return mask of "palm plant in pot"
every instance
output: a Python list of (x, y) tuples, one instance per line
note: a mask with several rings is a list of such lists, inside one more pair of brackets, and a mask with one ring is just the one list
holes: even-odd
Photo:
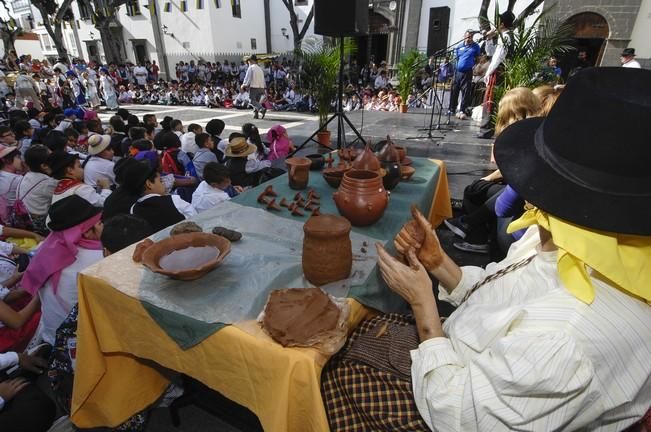
[(425, 55), (416, 50), (413, 50), (403, 54), (400, 61), (397, 65), (398, 78), (399, 82), (397, 88), (402, 102), (400, 106), (400, 111), (404, 113), (407, 112), (407, 106), (406, 102), (413, 89), (413, 84), (418, 72), (426, 59)]
[[(326, 126), (329, 114), (337, 95), (337, 87), (340, 62), (340, 49), (338, 43), (329, 44), (316, 38), (304, 39), (301, 55), (302, 59), (302, 82), (308, 94), (312, 97), (317, 109), (319, 120), (319, 132), (317, 136), (320, 144), (330, 146), (330, 132)], [(353, 49), (353, 42), (347, 39), (344, 43), (344, 55), (350, 54)]]

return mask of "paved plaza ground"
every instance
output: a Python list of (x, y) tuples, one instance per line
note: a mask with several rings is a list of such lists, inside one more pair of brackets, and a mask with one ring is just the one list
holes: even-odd
[[(437, 158), (447, 163), (451, 196), (454, 202), (462, 198), (464, 188), (473, 180), (486, 174), (493, 167), (490, 163), (491, 141), (474, 138), (479, 126), (470, 120), (453, 120), (449, 126), (445, 116), (441, 117), (441, 130), (433, 130), (431, 140), (427, 131), (419, 130), (428, 127), (432, 118), (431, 112), (423, 110), (404, 114), (383, 112), (348, 112), (348, 117), (364, 138), (376, 142), (390, 136), (397, 143), (406, 147), (409, 155)], [(204, 126), (212, 118), (221, 118), (226, 124), (224, 135), (241, 130), (241, 126), (248, 122), (254, 122), (264, 136), (269, 128), (277, 124), (283, 124), (296, 145), (303, 143), (318, 127), (318, 119), (316, 115), (305, 113), (269, 111), (264, 120), (253, 120), (252, 111), (211, 109), (200, 107), (131, 105), (123, 107), (139, 117), (147, 113), (155, 113), (160, 122), (166, 115), (182, 120), (185, 126), (194, 123)], [(187, 406), (180, 411), (181, 425), (177, 428), (172, 425), (168, 409), (154, 409), (148, 428), (149, 432), (204, 432), (208, 431), (233, 432), (248, 430), (248, 428), (239, 429), (224, 421), (193, 406)], [(451, 257), (461, 264), (485, 264), (487, 258), (460, 252), (451, 247), (453, 235), (445, 229), (439, 229), (439, 236), (444, 247)], [(310, 141), (300, 154), (315, 153), (317, 145)], [(100, 118), (106, 122), (114, 113), (100, 113)], [(346, 140), (350, 143), (354, 138), (354, 134), (347, 129)], [(439, 118), (436, 112), (433, 118), (433, 127), (438, 126)], [(336, 122), (330, 129), (336, 142)], [(234, 421), (225, 414), (224, 420)]]

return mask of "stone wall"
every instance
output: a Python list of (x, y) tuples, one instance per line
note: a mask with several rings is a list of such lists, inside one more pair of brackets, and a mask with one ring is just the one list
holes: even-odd
[(607, 40), (601, 66), (616, 66), (620, 64), (619, 58), (622, 50), (628, 46), (638, 12), (640, 8), (641, 0), (617, 0), (616, 2), (612, 0), (556, 0), (557, 5), (552, 11), (551, 15), (555, 16), (561, 20), (567, 19), (577, 14), (585, 12), (592, 12), (597, 13), (604, 17), (608, 23), (609, 27), (610, 35)]

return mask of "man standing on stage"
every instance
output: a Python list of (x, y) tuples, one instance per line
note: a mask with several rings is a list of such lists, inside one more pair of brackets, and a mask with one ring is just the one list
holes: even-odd
[[(449, 109), (451, 113), (456, 113), (456, 117), (460, 119), (467, 119), (466, 111), (469, 105), (471, 99), (473, 68), (476, 57), (480, 55), (481, 48), (473, 39), (473, 32), (469, 30), (464, 33), (464, 40), (455, 48), (456, 64), (456, 68)], [(461, 94), (461, 104), (460, 109), (456, 111), (458, 105), (460, 92)]]
[(512, 12), (506, 11), (499, 16), (499, 33), (497, 36), (497, 44), (493, 43), (494, 30), (485, 35), (487, 54), (492, 56), (490, 64), (484, 77), (487, 89), (484, 104), (483, 117), (478, 138), (491, 139), (494, 134), (494, 119), (493, 113), (496, 112), (496, 108), (493, 97), (493, 90), (503, 81), (504, 69), (504, 61), (509, 57), (512, 50), (513, 39), (511, 30), (514, 24), (515, 17)]
[(254, 110), (254, 119), (258, 119), (258, 113), (260, 112), (263, 120), (267, 110), (261, 105), (260, 100), (265, 95), (266, 83), (263, 70), (258, 65), (256, 55), (253, 55), (246, 61), (250, 64), (247, 70), (241, 87), (246, 90), (248, 87), (250, 103)]

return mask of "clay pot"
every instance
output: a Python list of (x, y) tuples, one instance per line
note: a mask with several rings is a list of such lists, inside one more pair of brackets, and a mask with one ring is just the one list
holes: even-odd
[(386, 140), (380, 143), (379, 148), (379, 153), (378, 157), (381, 162), (396, 162), (400, 161), (400, 155), (395, 145), (388, 135)]
[(301, 190), (306, 188), (309, 180), (309, 170), (312, 163), (310, 159), (303, 157), (291, 157), (293, 158), (286, 159), (285, 162), (289, 168), (288, 172), (289, 184), (289, 188), (297, 190)]
[[(154, 243), (145, 250), (142, 255), (142, 263), (153, 272), (165, 275), (173, 279), (186, 280), (186, 281), (198, 279), (217, 267), (230, 252), (231, 242), (225, 238), (211, 233), (196, 233), (179, 234)], [(184, 261), (192, 261), (198, 264), (193, 267), (180, 268), (176, 265), (167, 265), (166, 261), (170, 261), (171, 257), (176, 263)], [(191, 258), (183, 257), (184, 254), (192, 254)]]
[(348, 161), (352, 161), (353, 160), (361, 153), (360, 150), (352, 148), (345, 148), (338, 150), (338, 155), (340, 160)]
[(365, 148), (363, 152), (356, 157), (352, 164), (352, 168), (356, 170), (362, 170), (378, 172), (382, 168), (379, 160), (372, 151), (369, 143)]
[(407, 181), (412, 177), (416, 170), (413, 167), (409, 166), (401, 166), (401, 178), (403, 181)]
[(397, 151), (399, 156), (399, 160), (402, 161), (405, 159), (406, 155), (406, 148), (404, 147), (399, 146), (395, 146), (395, 148)]
[(338, 175), (330, 173), (323, 172), (323, 177), (329, 186), (330, 186), (334, 188), (338, 188), (340, 184), (343, 177), (342, 175)]
[(399, 184), (401, 177), (401, 167), (399, 161), (387, 161), (382, 163), (382, 168), (386, 171), (386, 175), (382, 179), (384, 187), (388, 190), (392, 190)]
[(371, 171), (359, 170), (352, 170), (345, 173), (340, 186), (338, 190), (333, 193), (333, 198), (340, 214), (345, 217), (355, 226), (366, 226), (371, 225), (379, 220), (382, 216), (388, 204), (389, 194), (384, 188), (380, 174)]
[(325, 160), (322, 154), (311, 154), (306, 156), (306, 158), (310, 159), (311, 163), (310, 170), (319, 170), (324, 166)]
[(331, 139), (331, 132), (328, 130), (324, 130), (317, 133), (317, 139), (318, 143), (325, 147), (330, 148)]
[(342, 217), (334, 215), (311, 216), (303, 227), (304, 233), (302, 263), (303, 271), (308, 281), (317, 286), (344, 279), (349, 276), (352, 268), (352, 246), (349, 236), (351, 229), (351, 225), (349, 221)]

